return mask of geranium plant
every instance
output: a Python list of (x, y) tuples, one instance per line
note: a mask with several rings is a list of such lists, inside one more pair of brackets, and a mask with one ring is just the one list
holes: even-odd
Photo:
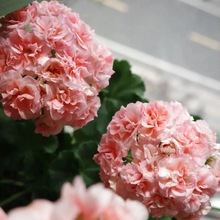
[(178, 102), (149, 101), (144, 98), (145, 86), (140, 77), (132, 73), (128, 61), (114, 61), (111, 52), (93, 38), (95, 32), (82, 21), (77, 13), (73, 13), (71, 9), (55, 1), (39, 3), (35, 1), (24, 8), (7, 9), (0, 21), (0, 132), (0, 208), (0, 220), (34, 219), (63, 220), (121, 219), (142, 220), (158, 218), (167, 219), (197, 219), (211, 211), (210, 198), (220, 190), (220, 158), (215, 133), (210, 129), (205, 121), (197, 120)]

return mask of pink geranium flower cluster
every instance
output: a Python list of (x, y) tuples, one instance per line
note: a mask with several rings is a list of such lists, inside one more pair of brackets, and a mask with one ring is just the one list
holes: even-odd
[(71, 12), (71, 9), (56, 1), (44, 2), (39, 3), (35, 1), (26, 8), (7, 15), (0, 20), (0, 101), (2, 102), (5, 114), (13, 119), (30, 119), (35, 120), (36, 128), (36, 133), (41, 133), (46, 136), (59, 133), (62, 129), (64, 125), (70, 125), (75, 129), (80, 128), (93, 119), (97, 114), (100, 104), (98, 96), (100, 89), (106, 87), (112, 74), (113, 57), (109, 50), (92, 39), (94, 34), (90, 27), (80, 20), (79, 15)]
[(108, 220), (148, 220), (148, 214), (147, 210), (145, 206), (139, 202), (130, 200), (125, 201), (111, 190), (107, 189), (100, 183), (94, 185), (86, 189), (84, 183), (80, 177), (76, 177), (74, 180), (73, 185), (69, 183), (65, 183), (62, 188), (61, 195), (60, 199), (54, 202), (42, 199), (35, 200), (29, 205), (25, 207), (20, 207), (12, 210), (7, 214), (0, 208), (0, 220), (60, 220), (93, 220), (97, 219)]
[(94, 156), (94, 160), (101, 166), (100, 176), (105, 185), (112, 188), (120, 195), (125, 198), (130, 198), (139, 200), (143, 202), (154, 217), (170, 216), (175, 217), (179, 220), (197, 220), (202, 216), (207, 214), (211, 208), (210, 199), (216, 192), (220, 192), (220, 156), (216, 142), (216, 137), (214, 132), (212, 132), (205, 121), (201, 120), (194, 121), (185, 108), (179, 102), (173, 102), (169, 103), (161, 101), (153, 101), (149, 103), (131, 103), (126, 108), (122, 107), (114, 116), (107, 128), (107, 133), (103, 135), (98, 150), (98, 154)]

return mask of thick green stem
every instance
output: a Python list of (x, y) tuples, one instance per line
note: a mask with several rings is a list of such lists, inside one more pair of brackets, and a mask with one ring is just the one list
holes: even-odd
[(30, 189), (27, 189), (23, 191), (13, 195), (7, 199), (1, 202), (0, 203), (0, 207), (2, 207), (7, 204), (15, 200), (24, 195), (30, 191)]

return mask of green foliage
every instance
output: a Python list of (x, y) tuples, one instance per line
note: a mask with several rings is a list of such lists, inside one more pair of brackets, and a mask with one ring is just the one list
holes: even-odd
[(158, 219), (157, 218), (153, 218), (151, 215), (148, 220), (174, 220), (176, 219), (168, 216), (164, 216)]
[[(47, 182), (50, 177), (47, 168), (49, 163), (56, 157), (55, 153), (58, 147), (58, 141), (56, 136), (52, 136), (47, 138), (34, 133), (35, 127), (33, 122), (29, 121), (14, 121), (4, 115), (2, 108), (0, 110), (0, 144), (1, 148), (0, 155), (0, 196), (0, 204), (4, 201), (9, 198), (14, 194), (24, 196), (18, 205), (26, 204), (25, 199), (27, 195), (28, 203), (30, 199), (41, 187), (45, 187)], [(3, 202), (3, 204), (6, 208), (10, 208), (14, 206), (14, 202), (9, 204)], [(19, 193), (25, 191), (26, 195), (21, 194)]]
[(79, 145), (75, 152), (75, 155), (78, 160), (80, 165), (79, 170), (80, 174), (83, 178), (87, 186), (88, 186), (100, 181), (99, 176), (99, 166), (92, 160), (91, 160), (96, 153), (97, 153), (97, 149), (98, 143), (94, 141), (86, 141), (88, 142), (83, 142), (80, 144)]
[[(32, 0), (20, 0), (16, 1), (16, 5), (15, 2), (15, 0), (1, 0), (0, 3), (0, 17), (12, 12), (16, 11), (27, 6), (27, 5), (32, 3), (34, 1)], [(43, 0), (38, 0), (36, 1), (40, 2)]]
[(115, 100), (116, 100), (120, 101), (125, 107), (128, 103), (132, 102), (141, 101), (148, 101), (143, 99), (143, 95), (145, 91), (145, 86), (143, 81), (138, 75), (132, 74), (130, 64), (126, 61), (125, 60), (121, 61), (115, 60), (114, 62), (114, 66), (113, 68), (115, 72), (115, 74), (111, 77), (109, 86), (103, 90), (101, 95), (102, 95), (107, 98), (109, 97)]
[(19, 206), (28, 204), (35, 198), (45, 198), (54, 200), (58, 198), (62, 184), (67, 181), (71, 182), (76, 175), (81, 175), (87, 186), (100, 181), (99, 174), (99, 166), (93, 161), (93, 157), (97, 152), (97, 148), (101, 137), (106, 131), (107, 126), (115, 112), (119, 110), (122, 105), (125, 106), (129, 103), (139, 101), (148, 101), (142, 98), (145, 91), (145, 87), (143, 82), (140, 77), (131, 72), (129, 63), (126, 61), (119, 61), (115, 60), (114, 65), (115, 73), (110, 80), (109, 86), (100, 92), (101, 106), (98, 112), (98, 116), (84, 127), (76, 131), (72, 134), (62, 132), (56, 136), (44, 137), (39, 134), (34, 134), (35, 126), (32, 121), (13, 121), (3, 113), (2, 107), (0, 110), (0, 145), (1, 149), (0, 154), (0, 205), (6, 210)]
[(198, 115), (190, 115), (193, 117), (194, 121), (201, 120), (203, 119)]

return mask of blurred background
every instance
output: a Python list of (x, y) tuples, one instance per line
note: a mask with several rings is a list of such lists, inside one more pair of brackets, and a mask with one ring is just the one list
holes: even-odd
[[(146, 86), (146, 98), (150, 100), (159, 99), (166, 101), (177, 100), (187, 107), (190, 113), (195, 115), (199, 115), (208, 122), (212, 130), (216, 132), (218, 136), (218, 142), (220, 142), (220, 0), (60, 0), (60, 2), (72, 8), (73, 11), (79, 13), (81, 18), (95, 30), (97, 40), (105, 44), (112, 52), (115, 59), (125, 59), (130, 61), (134, 73), (138, 74), (144, 79)], [(220, 214), (213, 211), (208, 216), (203, 218), (203, 220), (220, 219)], [(215, 206), (220, 208), (220, 199), (214, 198), (212, 201)]]

